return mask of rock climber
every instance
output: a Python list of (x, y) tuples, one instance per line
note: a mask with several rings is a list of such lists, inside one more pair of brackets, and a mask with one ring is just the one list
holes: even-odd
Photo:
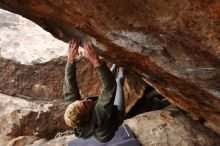
[[(86, 41), (83, 43), (83, 47), (85, 50), (85, 56), (94, 66), (98, 73), (100, 79), (102, 83), (102, 89), (101, 93), (98, 97), (94, 98), (90, 97), (81, 99), (77, 85), (76, 78), (76, 58), (78, 54), (79, 42), (80, 41), (72, 39), (69, 44), (67, 63), (65, 69), (65, 76), (63, 90), (65, 102), (66, 101), (72, 102), (68, 106), (66, 110), (64, 115), (64, 119), (67, 125), (73, 128), (74, 133), (77, 137), (86, 139), (92, 136), (96, 139), (101, 142), (106, 142), (110, 141), (113, 137), (118, 128), (122, 124), (124, 117), (125, 108), (123, 87), (124, 77), (124, 69), (120, 67), (118, 68), (114, 64), (111, 68), (111, 70), (108, 68), (104, 61), (100, 60), (98, 53), (95, 49), (90, 41)], [(118, 75), (116, 80), (113, 73), (116, 73), (118, 69)]]

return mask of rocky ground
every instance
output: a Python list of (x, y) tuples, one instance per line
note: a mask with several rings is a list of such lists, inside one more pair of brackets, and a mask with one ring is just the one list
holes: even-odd
[[(0, 146), (65, 146), (69, 140), (76, 138), (68, 131), (64, 132), (66, 130), (71, 130), (64, 124), (63, 115), (65, 104), (59, 101), (48, 102), (46, 103), (32, 102), (15, 97), (6, 96), (1, 94), (0, 97), (2, 102), (0, 106), (1, 110), (1, 115), (0, 122), (1, 120)], [(220, 144), (220, 136), (204, 126), (202, 121), (194, 121), (183, 111), (174, 106), (170, 106), (161, 110), (158, 110), (144, 113), (128, 119), (124, 121), (131, 129), (138, 140), (143, 146), (152, 146), (157, 145), (170, 146), (174, 146), (178, 145), (183, 146), (187, 145), (188, 146), (216, 146)], [(60, 135), (59, 132), (62, 132)]]

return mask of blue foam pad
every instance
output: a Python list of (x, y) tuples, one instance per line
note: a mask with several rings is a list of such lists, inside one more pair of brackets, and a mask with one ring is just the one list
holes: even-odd
[(135, 139), (130, 129), (127, 125), (124, 124), (120, 126), (116, 132), (114, 137), (108, 142), (106, 143), (102, 143), (98, 141), (93, 137), (87, 139), (83, 139), (79, 138), (74, 140), (72, 140), (68, 142), (68, 146), (140, 146), (139, 142)]

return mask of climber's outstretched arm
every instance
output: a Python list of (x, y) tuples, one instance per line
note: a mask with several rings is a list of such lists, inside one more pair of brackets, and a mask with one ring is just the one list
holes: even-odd
[(65, 75), (63, 87), (63, 93), (65, 101), (72, 101), (72, 102), (76, 100), (80, 99), (79, 89), (78, 88), (76, 80), (76, 58), (78, 54), (79, 42), (80, 41), (72, 39), (69, 44), (68, 53), (68, 58), (67, 63), (65, 69)]

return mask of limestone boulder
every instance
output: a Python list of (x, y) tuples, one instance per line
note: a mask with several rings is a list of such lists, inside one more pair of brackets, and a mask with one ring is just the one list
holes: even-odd
[(55, 38), (49, 33), (45, 31), (40, 27), (33, 22), (28, 20), (25, 18), (19, 15), (0, 9), (0, 55), (1, 57), (6, 59), (13, 60), (22, 64), (31, 65), (35, 62), (41, 63), (46, 62), (54, 58), (57, 58), (61, 56), (66, 56), (68, 44), (61, 41)]
[(55, 59), (49, 62), (43, 63), (37, 63), (33, 65), (27, 65), (11, 60), (3, 58), (0, 58), (1, 62), (0, 66), (1, 70), (0, 75), (1, 75), (0, 80), (0, 91), (3, 93), (20, 97), (22, 97), (29, 100), (44, 100), (61, 99), (63, 98), (62, 93), (62, 86), (63, 82), (64, 74), (65, 61), (61, 59)]
[(0, 94), (0, 110), (1, 108), (0, 117), (0, 134), (1, 136), (0, 141), (4, 141), (7, 136), (14, 138), (21, 136), (33, 136), (40, 137), (51, 138), (55, 136), (57, 132), (63, 131), (70, 128), (65, 124), (63, 117), (67, 104), (60, 101), (52, 101), (48, 102), (42, 101), (44, 102), (37, 101), (39, 102), (33, 102), (22, 99), (16, 97), (12, 97), (7, 95)]
[(78, 0), (72, 1), (68, 0), (58, 1), (27, 1), (8, 0), (0, 2), (0, 7), (19, 14), (33, 21), (51, 33), (59, 39), (67, 42), (73, 37), (78, 37), (82, 39), (90, 39), (100, 52), (105, 59), (131, 69), (142, 74), (146, 81), (155, 88), (171, 102), (185, 110), (193, 113), (203, 118), (214, 125), (219, 127), (220, 119), (220, 77), (220, 41), (219, 37), (220, 33), (220, 4), (219, 0), (206, 1), (202, 0), (191, 1), (187, 0), (166, 0), (153, 1), (139, 0), (130, 0), (126, 1), (122, 0), (104, 1), (97, 0), (85, 1)]
[(188, 117), (186, 113), (174, 107), (170, 107), (162, 110), (153, 111), (141, 114), (134, 117), (130, 119), (126, 119), (124, 123), (128, 125), (133, 132), (140, 143), (144, 146), (153, 146), (157, 145), (168, 146), (196, 146), (194, 145), (201, 146), (215, 146), (220, 145), (220, 136), (214, 132), (204, 126), (201, 121), (194, 121), (189, 117)]
[[(170, 107), (165, 109), (149, 112), (144, 113), (131, 118), (124, 121), (124, 124), (127, 124), (130, 128), (135, 136), (142, 146), (153, 146), (157, 145), (168, 146), (177, 146), (175, 145), (184, 146), (216, 146), (220, 144), (220, 136), (204, 126), (201, 121), (195, 121), (188, 117), (186, 113), (179, 109), (175, 107)], [(76, 138), (74, 135), (64, 135), (68, 132), (64, 132), (58, 137), (49, 140), (44, 138), (39, 139), (34, 136), (21, 136), (13, 139), (9, 141), (7, 146), (21, 146), (25, 145), (32, 146), (65, 146), (69, 140), (72, 140)]]

